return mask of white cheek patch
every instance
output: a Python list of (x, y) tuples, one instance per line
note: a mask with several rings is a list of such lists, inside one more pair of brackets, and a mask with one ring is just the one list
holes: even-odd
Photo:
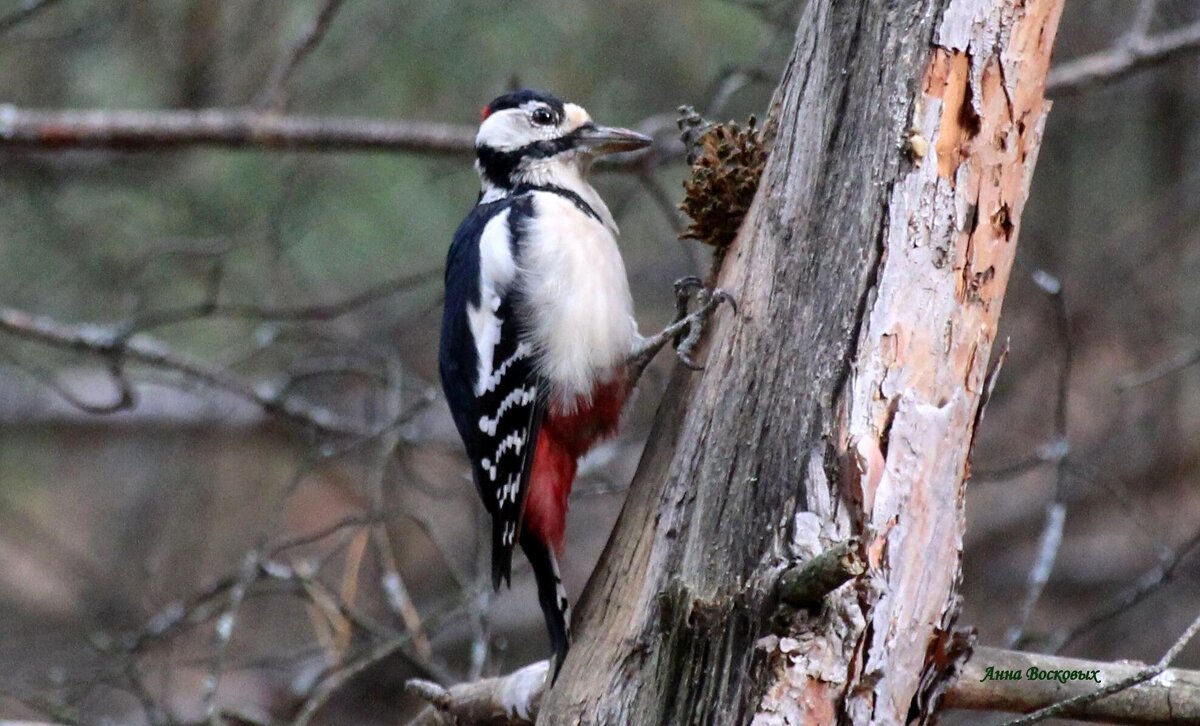
[(525, 112), (518, 107), (494, 112), (483, 121), (476, 136), (476, 146), (485, 146), (502, 151), (508, 151), (528, 145), (543, 138), (543, 136), (530, 127)]

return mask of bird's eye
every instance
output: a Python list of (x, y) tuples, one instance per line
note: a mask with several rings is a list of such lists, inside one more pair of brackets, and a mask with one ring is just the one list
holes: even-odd
[(554, 123), (554, 118), (553, 113), (547, 108), (542, 107), (535, 109), (532, 113), (531, 118), (534, 123), (540, 125), (548, 125)]

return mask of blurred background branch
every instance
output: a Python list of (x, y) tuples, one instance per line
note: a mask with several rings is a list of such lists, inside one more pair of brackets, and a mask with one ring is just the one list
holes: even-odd
[[(434, 156), (450, 155), (471, 156), (474, 152), (475, 127), (431, 122), (397, 121), (331, 117), (325, 118), (283, 116), (267, 111), (231, 109), (210, 109), (194, 111), (124, 111), (120, 110), (52, 111), (22, 109), (12, 106), (0, 106), (0, 146), (45, 150), (94, 149), (118, 151), (159, 151), (192, 146), (321, 152), (372, 151)], [(683, 146), (676, 140), (663, 140), (651, 148), (599, 163), (599, 169), (640, 173), (651, 166), (682, 159)], [(647, 119), (648, 123), (635, 124), (635, 128), (659, 134), (668, 126), (659, 119)]]
[[(794, 34), (800, 3), (762, 0), (684, 4), (509, 2), (339, 2), (0, 0), (0, 663), (0, 718), (76, 723), (339, 723), (390, 724), (425, 707), (400, 684), (419, 676), (449, 688), (545, 657), (528, 570), (517, 569), (514, 592), (491, 593), (479, 507), (446, 410), (433, 396), (442, 256), (456, 225), (479, 191), (471, 160), (478, 107), (513, 85), (541, 86), (584, 104), (595, 117), (654, 135), (654, 148), (608, 165), (597, 184), (617, 215), (642, 330), (657, 329), (673, 315), (670, 281), (708, 268), (709, 249), (677, 237), (684, 165), (674, 109), (691, 103), (713, 121), (762, 115)], [(964, 566), (965, 619), (994, 645), (1016, 632), (1023, 647), (1101, 660), (1158, 659), (1200, 605), (1199, 556), (1200, 384), (1195, 363), (1200, 252), (1200, 89), (1197, 85), (1200, 7), (1194, 0), (1068, 4), (1048, 91), (1056, 101), (1021, 234), (1027, 274), (1013, 277), (999, 333), (1013, 344), (975, 445)], [(579, 593), (618, 513), (669, 369), (651, 367), (622, 434), (583, 461), (562, 575), (570, 592)], [(1181, 667), (1199, 665), (1194, 645), (1178, 654)], [(1053, 270), (1058, 297), (1032, 271)], [(976, 712), (943, 722), (981, 723)]]
[(1200, 22), (1148, 36), (1146, 31), (1158, 0), (1143, 0), (1143, 7), (1150, 9), (1142, 15), (1148, 22), (1134, 24), (1127, 37), (1110, 49), (1058, 64), (1052, 71), (1047, 83), (1047, 93), (1053, 97), (1059, 97), (1080, 92), (1120, 80), (1129, 75), (1157, 65), (1167, 63), (1200, 51)]
[(33, 19), (40, 13), (50, 8), (62, 0), (24, 0), (17, 9), (11, 11), (0, 17), (0, 35), (20, 25)]

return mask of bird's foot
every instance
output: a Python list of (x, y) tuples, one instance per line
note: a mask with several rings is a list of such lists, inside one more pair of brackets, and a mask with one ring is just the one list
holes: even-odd
[[(691, 276), (675, 281), (676, 308), (677, 313), (674, 321), (657, 334), (640, 340), (627, 360), (635, 382), (658, 352), (670, 341), (674, 346), (676, 355), (684, 365), (693, 370), (700, 370), (704, 367), (694, 362), (692, 355), (702, 335), (704, 327), (712, 313), (723, 303), (728, 303), (736, 314), (737, 310), (736, 302), (727, 292), (719, 288), (707, 288), (698, 277)], [(695, 303), (694, 309), (690, 309), (693, 299)]]

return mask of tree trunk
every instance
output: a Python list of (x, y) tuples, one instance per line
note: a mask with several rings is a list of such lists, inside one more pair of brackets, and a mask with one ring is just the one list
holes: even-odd
[[(902, 722), (927, 713), (954, 661), (950, 635), (956, 614), (967, 456), (980, 413), (996, 326), (1046, 111), (1043, 88), (1062, 0), (808, 0), (771, 115), (777, 130), (755, 203), (726, 258), (718, 283), (738, 299), (738, 313), (722, 311), (712, 325), (703, 373), (675, 372), (621, 517), (579, 606), (574, 646), (556, 687), (545, 695), (541, 723), (763, 723)], [(772, 585), (788, 563), (855, 536), (868, 572), (828, 597), (820, 613), (795, 615), (779, 630)]]

